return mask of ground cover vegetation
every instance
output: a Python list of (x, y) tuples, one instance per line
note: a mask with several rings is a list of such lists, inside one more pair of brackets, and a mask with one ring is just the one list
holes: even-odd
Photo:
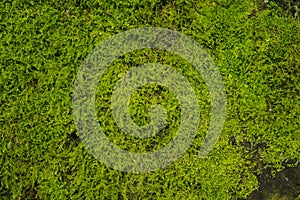
[[(0, 77), (0, 199), (247, 199), (260, 185), (260, 176), (265, 170), (274, 177), (286, 168), (299, 166), (300, 154), (300, 58), (299, 53), (300, 35), (295, 3), (291, 15), (280, 4), (272, 1), (205, 0), (196, 1), (188, 0), (154, 0), (150, 1), (138, 0), (127, 1), (71, 0), (56, 1), (22, 0), (2, 0), (0, 4)], [(168, 112), (167, 125), (159, 134), (152, 138), (138, 140), (127, 135), (116, 127), (110, 108), (110, 98), (115, 84), (124, 73), (140, 64), (149, 63), (159, 63), (171, 66), (187, 78), (197, 94), (201, 116), (201, 123), (193, 144), (185, 154), (166, 168), (149, 173), (132, 174), (114, 170), (106, 166), (97, 160), (89, 153), (81, 142), (74, 124), (72, 114), (72, 92), (76, 73), (87, 55), (99, 44), (114, 34), (139, 27), (162, 27), (178, 31), (189, 36), (203, 46), (215, 62), (222, 76), (226, 90), (227, 100), (226, 120), (222, 134), (213, 150), (204, 158), (197, 156), (210, 120), (210, 99), (208, 90), (201, 76), (195, 72), (192, 66), (181, 58), (168, 52), (146, 49), (129, 53), (118, 59), (110, 66), (99, 82), (96, 96), (98, 120), (106, 134), (114, 143), (129, 151), (138, 152), (152, 151), (166, 145), (176, 133), (179, 124), (180, 110), (176, 96), (169, 89), (154, 84), (139, 88), (131, 98), (130, 113), (134, 121), (139, 125), (146, 125), (150, 120), (148, 111), (152, 104), (161, 103)], [(298, 181), (294, 180), (291, 194), (276, 193), (276, 198), (295, 199), (299, 194)]]

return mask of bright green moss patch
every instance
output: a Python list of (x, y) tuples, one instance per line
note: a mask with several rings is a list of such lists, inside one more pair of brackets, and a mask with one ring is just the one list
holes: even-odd
[[(287, 165), (292, 166), (298, 165), (300, 158), (300, 91), (299, 20), (288, 16), (280, 16), (282, 9), (273, 2), (265, 3), (263, 10), (259, 4), (252, 1), (219, 0), (215, 1), (163, 1), (156, 1), (56, 1), (1, 1), (0, 6), (0, 147), (0, 196), (5, 199), (160, 199), (230, 199), (247, 198), (258, 186), (258, 175), (266, 168), (270, 168), (274, 176)], [(125, 55), (112, 64), (99, 82), (96, 98), (98, 119), (106, 134), (113, 142), (130, 151), (141, 152), (160, 148), (169, 142), (176, 133), (179, 123), (180, 112), (177, 99), (171, 91), (158, 85), (151, 85), (140, 88), (131, 98), (130, 113), (136, 124), (146, 124), (150, 121), (148, 110), (152, 104), (161, 103), (168, 112), (167, 126), (155, 138), (143, 139), (135, 139), (120, 131), (113, 120), (110, 107), (110, 98), (114, 85), (120, 77), (138, 64), (157, 63), (169, 65), (185, 76), (190, 82), (198, 98), (201, 122), (194, 144), (181, 158), (166, 168), (150, 173), (132, 174), (113, 170), (96, 160), (85, 148), (78, 137), (72, 115), (72, 92), (76, 73), (87, 55), (94, 48), (110, 36), (123, 31), (142, 27), (163, 27), (178, 31), (189, 36), (203, 46), (214, 60), (222, 76), (225, 85), (227, 97), (227, 112), (225, 126), (218, 143), (205, 159), (198, 156), (210, 119), (210, 98), (205, 83), (189, 64), (179, 57), (165, 52), (145, 49)]]

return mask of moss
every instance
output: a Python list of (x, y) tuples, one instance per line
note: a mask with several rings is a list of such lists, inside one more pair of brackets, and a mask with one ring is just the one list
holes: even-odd
[[(284, 169), (286, 160), (299, 160), (299, 141), (300, 89), (299, 85), (300, 69), (299, 49), (300, 39), (298, 21), (290, 16), (280, 15), (284, 10), (273, 2), (265, 3), (263, 9), (254, 1), (219, 0), (213, 1), (168, 1), (164, 0), (146, 1), (57, 1), (51, 0), (44, 2), (36, 0), (5, 1), (0, 2), (0, 111), (0, 181), (0, 195), (5, 199), (90, 199), (94, 198), (105, 199), (230, 199), (247, 198), (259, 185), (257, 176), (266, 168), (272, 168), (270, 173), (276, 174)], [(210, 118), (210, 97), (204, 81), (195, 72), (189, 64), (174, 55), (153, 50), (143, 50), (126, 55), (113, 64), (99, 83), (98, 100), (98, 116), (105, 132), (115, 143), (133, 151), (141, 151), (158, 148), (165, 145), (175, 133), (178, 123), (177, 119), (180, 113), (175, 96), (165, 88), (154, 86), (140, 88), (132, 99), (130, 112), (137, 124), (146, 124), (149, 120), (148, 112), (144, 112), (151, 104), (160, 103), (167, 107), (170, 125), (165, 129), (166, 139), (162, 133), (153, 139), (139, 141), (133, 146), (134, 140), (118, 130), (111, 117), (110, 108), (110, 95), (114, 84), (122, 74), (134, 67), (133, 63), (148, 62), (155, 62), (168, 64), (186, 76), (195, 90), (200, 103), (201, 124), (194, 142), (190, 149), (177, 161), (166, 168), (150, 173), (132, 174), (113, 170), (96, 160), (85, 148), (80, 140), (72, 118), (72, 91), (76, 73), (89, 52), (112, 35), (130, 29), (149, 26), (167, 28), (178, 31), (191, 37), (204, 47), (214, 60), (222, 76), (226, 88), (227, 100), (227, 110), (226, 121), (222, 135), (208, 157), (202, 158), (198, 156)]]

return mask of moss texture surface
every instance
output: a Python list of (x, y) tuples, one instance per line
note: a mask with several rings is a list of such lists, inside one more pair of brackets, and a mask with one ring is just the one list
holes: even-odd
[[(199, 1), (167, 0), (139, 1), (94, 1), (90, 0), (46, 1), (31, 0), (7, 1), (0, 1), (0, 148), (0, 197), (6, 199), (205, 199), (231, 199), (246, 198), (259, 186), (257, 176), (267, 168), (271, 169), (273, 175), (287, 167), (299, 164), (300, 134), (300, 35), (299, 20), (285, 15), (279, 15), (284, 12), (278, 5), (272, 2), (265, 3), (262, 9), (260, 4), (250, 0), (241, 1), (233, 0)], [(157, 85), (151, 85), (141, 88), (133, 95), (130, 107), (131, 116), (139, 126), (149, 122), (148, 108), (158, 102), (168, 110), (168, 126), (156, 137), (143, 140), (135, 140), (119, 131), (114, 122), (110, 108), (110, 98), (113, 88), (120, 76), (138, 64), (154, 62), (171, 65), (188, 79), (195, 90), (200, 103), (201, 123), (196, 139), (190, 149), (177, 161), (166, 168), (150, 173), (132, 174), (113, 170), (97, 161), (85, 148), (79, 138), (72, 117), (72, 91), (76, 73), (82, 62), (91, 50), (109, 37), (117, 33), (139, 27), (163, 27), (178, 31), (189, 36), (203, 46), (214, 60), (222, 76), (226, 88), (227, 100), (227, 110), (225, 126), (216, 146), (205, 159), (197, 156), (210, 118), (210, 98), (205, 84), (188, 63), (178, 57), (164, 52), (147, 49), (127, 54), (111, 65), (100, 82), (96, 96), (99, 122), (110, 139), (125, 149), (138, 152), (160, 148), (170, 141), (177, 129), (180, 112), (176, 97), (167, 89)]]

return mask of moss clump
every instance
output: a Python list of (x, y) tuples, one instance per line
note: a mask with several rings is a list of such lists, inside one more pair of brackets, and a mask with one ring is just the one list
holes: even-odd
[[(272, 173), (284, 170), (286, 160), (294, 159), (299, 161), (300, 133), (299, 123), (300, 109), (300, 89), (299, 84), (300, 70), (299, 43), (300, 45), (299, 24), (293, 17), (279, 15), (283, 10), (276, 3), (268, 2), (262, 10), (255, 1), (219, 0), (198, 1), (186, 0), (168, 1), (164, 0), (146, 1), (97, 1), (91, 0), (45, 1), (29, 0), (11, 1), (5, 0), (0, 3), (0, 111), (0, 195), (5, 199), (90, 199), (94, 198), (105, 199), (231, 199), (246, 198), (259, 186), (257, 177), (265, 168), (272, 167)], [(138, 141), (135, 148), (131, 143), (133, 139), (127, 141), (125, 133), (119, 132), (110, 115), (110, 94), (116, 80), (133, 66), (132, 63), (149, 62), (156, 62), (170, 65), (186, 76), (195, 90), (200, 101), (201, 125), (193, 145), (181, 158), (166, 168), (150, 173), (133, 174), (112, 170), (92, 157), (80, 141), (72, 117), (72, 91), (76, 73), (82, 62), (89, 52), (110, 36), (126, 30), (148, 26), (169, 28), (190, 36), (204, 47), (214, 60), (223, 78), (227, 94), (227, 116), (223, 132), (216, 146), (206, 158), (200, 158), (198, 154), (205, 135), (210, 116), (210, 98), (204, 81), (184, 60), (167, 53), (146, 50), (126, 55), (115, 62), (109, 69), (99, 83), (98, 100), (98, 117), (103, 129), (112, 141), (134, 151), (159, 148), (167, 143), (178, 127), (177, 117), (180, 112), (175, 97), (165, 89), (161, 88), (162, 93), (157, 92), (157, 86), (142, 87), (132, 99), (131, 112), (132, 116), (137, 123), (147, 123), (148, 113), (142, 111), (151, 105), (158, 102), (167, 107), (168, 115), (175, 118), (164, 131), (167, 135), (166, 139), (162, 135), (147, 141)], [(146, 99), (150, 100), (141, 104), (137, 103)]]

